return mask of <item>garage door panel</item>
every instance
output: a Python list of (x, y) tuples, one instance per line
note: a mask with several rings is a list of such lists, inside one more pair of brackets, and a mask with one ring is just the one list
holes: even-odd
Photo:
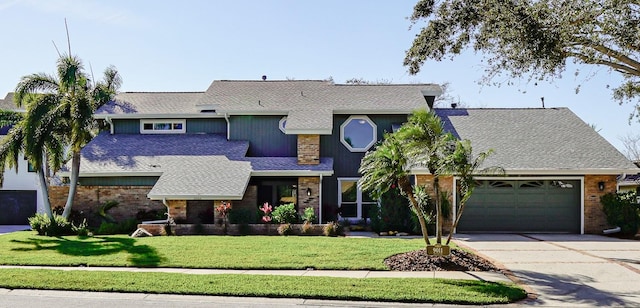
[(536, 180), (534, 181), (484, 181), (476, 189), (466, 206), (458, 228), (458, 232), (569, 232), (576, 233), (580, 231), (580, 180), (566, 181)]
[(28, 225), (28, 218), (35, 214), (37, 205), (37, 198), (36, 191), (1, 190), (0, 191), (0, 224), (5, 225)]

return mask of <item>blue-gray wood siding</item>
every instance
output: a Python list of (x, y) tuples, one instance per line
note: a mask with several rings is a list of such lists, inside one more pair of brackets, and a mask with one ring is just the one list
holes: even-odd
[[(324, 177), (322, 190), (323, 196), (323, 221), (334, 218), (338, 205), (338, 187), (337, 178), (350, 177), (357, 178), (362, 176), (357, 172), (365, 152), (351, 152), (340, 142), (340, 127), (347, 119), (351, 115), (334, 115), (333, 124), (333, 135), (321, 135), (320, 141), (321, 157), (333, 157), (334, 165), (334, 175), (330, 177)], [(407, 122), (407, 115), (366, 115), (377, 125), (377, 139), (382, 140), (385, 132), (392, 132), (392, 124)]]
[(140, 132), (140, 120), (138, 119), (115, 119), (111, 122), (113, 122), (114, 128), (114, 133), (117, 134), (139, 134)]
[[(224, 118), (207, 118), (203, 119), (186, 119), (186, 133), (207, 133), (226, 134), (226, 122)], [(140, 119), (114, 119), (113, 121), (115, 134), (140, 134)]]
[(231, 130), (230, 140), (248, 140), (250, 144), (247, 156), (254, 157), (297, 157), (297, 135), (285, 135), (279, 128), (279, 122), (282, 116), (231, 116), (230, 121)]
[(157, 181), (159, 177), (154, 177), (132, 176), (128, 177), (124, 176), (122, 177), (81, 177), (79, 181), (80, 185), (85, 186), (153, 186)]

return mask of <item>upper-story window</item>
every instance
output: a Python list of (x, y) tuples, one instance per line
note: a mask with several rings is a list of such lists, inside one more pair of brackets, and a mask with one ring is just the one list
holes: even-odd
[(279, 122), (279, 129), (284, 133), (286, 133), (286, 127), (287, 117), (285, 116), (281, 118)]
[(183, 118), (182, 120), (140, 120), (140, 130), (141, 134), (177, 134), (186, 132), (186, 122)]
[(350, 116), (340, 127), (340, 135), (341, 141), (345, 146), (348, 149), (352, 152), (365, 152), (374, 145), (377, 139), (377, 128), (374, 122), (370, 120), (367, 116)]

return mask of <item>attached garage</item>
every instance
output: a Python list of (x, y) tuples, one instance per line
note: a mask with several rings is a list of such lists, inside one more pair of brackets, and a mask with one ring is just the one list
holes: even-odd
[(581, 180), (544, 180), (486, 180), (478, 181), (477, 186), (467, 204), (457, 229), (458, 233), (471, 232), (548, 232), (581, 233)]
[(0, 190), (0, 225), (28, 225), (28, 218), (32, 216), (36, 213), (37, 205), (37, 192), (34, 190)]

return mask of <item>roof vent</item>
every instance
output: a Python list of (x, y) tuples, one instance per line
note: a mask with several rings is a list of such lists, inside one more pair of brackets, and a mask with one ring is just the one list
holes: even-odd
[(219, 106), (216, 104), (198, 104), (197, 103), (196, 108), (200, 113), (216, 113), (216, 108), (217, 110)]
[(456, 103), (451, 103), (451, 108), (454, 109), (456, 108), (458, 104)]
[(267, 80), (267, 76), (266, 75), (262, 75), (262, 80), (265, 81)]

